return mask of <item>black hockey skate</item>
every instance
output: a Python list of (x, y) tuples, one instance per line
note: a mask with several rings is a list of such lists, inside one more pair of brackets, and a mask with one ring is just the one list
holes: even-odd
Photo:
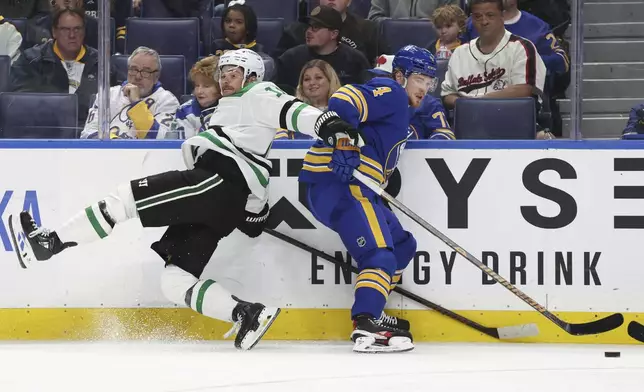
[(270, 327), (280, 313), (281, 309), (273, 307), (267, 307), (259, 303), (251, 303), (232, 297), (240, 303), (233, 309), (232, 316), (234, 323), (233, 327), (223, 337), (227, 338), (236, 332), (235, 347), (239, 349), (248, 350), (252, 349), (259, 341)]
[(386, 326), (406, 331), (410, 331), (410, 324), (408, 320), (388, 315), (383, 311), (379, 319), (380, 323)]
[(38, 227), (29, 213), (23, 210), (18, 216), (12, 215), (9, 217), (8, 224), (14, 248), (18, 257), (19, 262), (22, 268), (27, 268), (36, 261), (45, 261), (49, 259), (54, 255), (69, 247), (76, 246), (75, 242), (62, 243), (57, 234), (42, 227)]
[(354, 343), (353, 351), (361, 353), (385, 353), (411, 351), (414, 348), (412, 334), (408, 331), (385, 325), (380, 318), (376, 319), (368, 315), (357, 315), (354, 321), (354, 330), (350, 336)]

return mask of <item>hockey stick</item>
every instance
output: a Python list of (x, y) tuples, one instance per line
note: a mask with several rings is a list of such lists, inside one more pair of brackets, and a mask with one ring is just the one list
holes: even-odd
[(631, 321), (628, 326), (628, 332), (629, 336), (638, 341), (644, 343), (644, 325), (640, 324), (640, 323), (635, 321)]
[(589, 335), (607, 332), (615, 329), (621, 326), (625, 320), (621, 313), (616, 313), (599, 320), (586, 323), (582, 323), (574, 324), (565, 322), (550, 312), (544, 307), (513, 285), (475, 257), (461, 247), (389, 194), (383, 190), (380, 186), (357, 170), (353, 170), (353, 177), (391, 204), (458, 253), (493, 279), (529, 305), (555, 324), (571, 335)]
[[(489, 336), (498, 339), (513, 339), (534, 336), (540, 332), (535, 324), (527, 324), (515, 326), (497, 328), (487, 327), (429, 301), (400, 287), (395, 287), (393, 291), (418, 303), (436, 311), (443, 315), (455, 320)], [(292, 245), (337, 265), (346, 270), (348, 267), (354, 273), (359, 273), (358, 268), (352, 265), (348, 265), (330, 255), (303, 243), (293, 238), (272, 229), (266, 228), (263, 231)]]

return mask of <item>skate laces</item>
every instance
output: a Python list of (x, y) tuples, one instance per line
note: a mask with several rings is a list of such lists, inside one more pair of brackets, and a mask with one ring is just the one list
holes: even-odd
[(391, 325), (397, 325), (398, 321), (397, 317), (393, 316), (390, 316), (383, 312), (382, 311), (380, 318), (377, 320), (381, 323), (385, 323)]
[(37, 237), (42, 235), (43, 236), (47, 237), (51, 234), (51, 230), (47, 229), (43, 227), (38, 227), (32, 220), (32, 227), (36, 229), (29, 233), (29, 238), (32, 238)]
[(234, 322), (232, 328), (222, 336), (226, 339), (231, 336), (238, 333), (241, 327), (243, 320), (243, 316), (239, 315), (238, 316), (238, 320)]

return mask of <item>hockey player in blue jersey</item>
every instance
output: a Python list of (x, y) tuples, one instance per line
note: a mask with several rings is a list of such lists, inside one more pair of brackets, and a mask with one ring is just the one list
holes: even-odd
[(320, 117), (315, 126), (319, 139), (306, 154), (299, 180), (308, 184), (308, 206), (315, 218), (338, 234), (351, 255), (358, 263), (359, 272), (355, 286), (355, 298), (351, 313), (354, 327), (351, 337), (355, 344), (353, 350), (359, 352), (386, 352), (407, 351), (414, 348), (408, 321), (385, 315), (383, 311), (389, 295), (400, 279), (402, 273), (416, 253), (416, 242), (412, 234), (404, 230), (393, 212), (386, 207), (377, 195), (353, 178), (352, 173), (356, 169), (378, 183), (385, 184), (389, 176), (393, 174), (409, 134), (410, 116), (409, 106), (418, 107), (426, 95), (436, 85), (434, 56), (427, 50), (411, 45), (400, 49), (394, 58), (392, 78), (377, 77), (361, 85), (344, 85), (329, 100), (328, 111)]

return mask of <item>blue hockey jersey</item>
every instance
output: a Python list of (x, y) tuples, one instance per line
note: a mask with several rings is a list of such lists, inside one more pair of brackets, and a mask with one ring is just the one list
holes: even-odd
[[(570, 62), (568, 57), (564, 50), (558, 45), (556, 37), (552, 33), (549, 25), (539, 18), (525, 11), (520, 11), (519, 17), (512, 20), (505, 21), (505, 29), (514, 34), (526, 38), (534, 44), (548, 71), (558, 73), (564, 73), (568, 71)], [(466, 29), (461, 38), (465, 43), (480, 36), (473, 25), (471, 18), (467, 18)]]
[(411, 120), (410, 127), (410, 139), (414, 139), (419, 140), (423, 139), (448, 140), (454, 140), (455, 136), (450, 127), (443, 106), (439, 100), (433, 96), (427, 95), (421, 102), (420, 107), (416, 108), (410, 107)]
[[(409, 108), (407, 92), (397, 82), (389, 78), (376, 77), (361, 85), (353, 84), (345, 85), (333, 94), (329, 101), (328, 110), (336, 112), (341, 118), (360, 130), (365, 144), (361, 149), (361, 163), (358, 170), (378, 183), (383, 184), (394, 171), (408, 137), (409, 121)], [(311, 183), (337, 181), (337, 177), (333, 174), (328, 166), (331, 160), (333, 149), (319, 140), (310, 148), (305, 157), (302, 170), (299, 177), (300, 182)]]

